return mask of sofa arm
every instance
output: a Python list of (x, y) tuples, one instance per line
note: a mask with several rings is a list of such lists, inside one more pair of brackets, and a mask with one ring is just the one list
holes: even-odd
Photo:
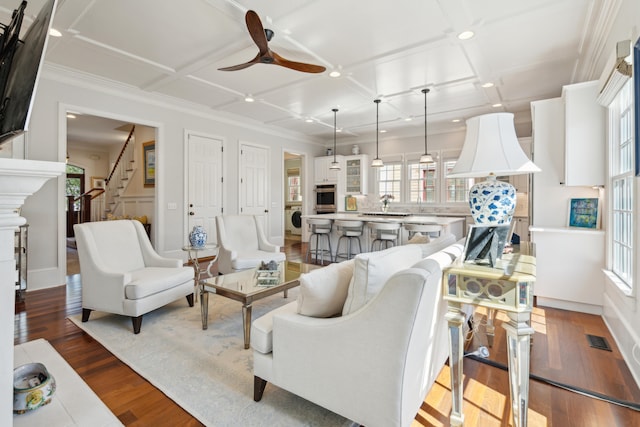
[(343, 317), (323, 319), (291, 314), (274, 315), (272, 370), (269, 381), (304, 398), (365, 425), (402, 425), (398, 421), (407, 405), (406, 400), (414, 401), (424, 397), (428, 374), (425, 364), (431, 361), (430, 337), (433, 327), (431, 320), (436, 304), (434, 296), (438, 285), (440, 270), (431, 274), (423, 269), (408, 269), (396, 274), (389, 279), (380, 293), (359, 310)]

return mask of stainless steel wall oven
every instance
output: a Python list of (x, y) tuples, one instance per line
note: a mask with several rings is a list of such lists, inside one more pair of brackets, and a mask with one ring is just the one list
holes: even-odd
[(315, 189), (316, 199), (315, 210), (317, 214), (334, 213), (338, 212), (336, 207), (337, 201), (337, 189), (335, 184), (327, 184), (325, 185), (316, 185)]

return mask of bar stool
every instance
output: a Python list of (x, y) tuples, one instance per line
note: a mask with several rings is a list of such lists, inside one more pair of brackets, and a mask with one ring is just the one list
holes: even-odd
[[(340, 234), (336, 247), (336, 253), (334, 258), (334, 262), (338, 262), (338, 258), (343, 258), (346, 260), (351, 259), (355, 254), (352, 253), (352, 243), (355, 239), (358, 245), (358, 253), (362, 252), (360, 237), (363, 235), (364, 222), (355, 220), (336, 220), (333, 222)], [(340, 252), (340, 244), (343, 239), (346, 239), (347, 248), (346, 252)]]
[[(318, 258), (320, 258), (320, 264), (324, 266), (324, 256), (327, 255), (330, 262), (332, 261), (332, 256), (330, 236), (333, 222), (331, 219), (307, 218), (307, 224), (309, 225), (311, 232), (309, 239), (308, 246), (305, 258), (305, 262), (308, 263), (310, 255), (313, 255), (314, 261), (317, 265)], [(328, 249), (325, 248), (321, 241), (322, 238), (326, 238)], [(311, 249), (314, 237), (315, 237), (315, 249)]]
[(397, 245), (400, 232), (401, 224), (399, 223), (386, 223), (368, 222), (368, 226), (370, 230), (372, 240), (371, 247), (371, 252), (375, 251), (375, 246), (378, 242), (378, 250), (382, 250), (384, 244), (384, 248), (388, 248)]
[(408, 232), (407, 241), (410, 241), (416, 233), (425, 234), (430, 237), (439, 237), (442, 231), (442, 226), (437, 224), (404, 224), (404, 229)]

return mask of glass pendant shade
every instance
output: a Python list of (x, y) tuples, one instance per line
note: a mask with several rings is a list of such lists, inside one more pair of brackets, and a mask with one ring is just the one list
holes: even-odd
[(336, 117), (338, 110), (339, 109), (334, 108), (332, 110), (334, 114), (334, 150), (333, 148), (334, 159), (330, 166), (329, 170), (340, 170), (340, 164), (336, 159), (336, 131), (337, 133)]
[(432, 163), (434, 162), (433, 157), (429, 154), (422, 154), (420, 158), (419, 163), (423, 164)]
[(379, 103), (382, 101), (379, 99), (377, 99), (373, 101), (376, 103), (376, 156), (372, 161), (371, 166), (375, 168), (378, 168), (384, 166), (383, 162), (379, 157), (378, 150), (379, 122)]

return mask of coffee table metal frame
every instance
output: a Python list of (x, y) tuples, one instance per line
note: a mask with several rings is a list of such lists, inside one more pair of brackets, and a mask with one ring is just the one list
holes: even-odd
[[(208, 329), (208, 297), (210, 292), (242, 303), (243, 328), (244, 336), (244, 349), (250, 348), (250, 334), (252, 310), (252, 303), (256, 301), (281, 292), (284, 292), (284, 298), (288, 298), (288, 290), (299, 285), (299, 274), (294, 278), (287, 280), (285, 271), (289, 270), (287, 264), (299, 265), (300, 274), (321, 267), (308, 264), (285, 261), (281, 273), (284, 277), (283, 282), (277, 285), (266, 286), (260, 287), (246, 278), (253, 273), (254, 279), (256, 276), (256, 269), (247, 270), (223, 275), (202, 280), (200, 282), (202, 326), (203, 330)], [(229, 283), (237, 284), (242, 279), (248, 287), (247, 291), (225, 287), (224, 283), (231, 284)], [(222, 279), (224, 284), (220, 285), (217, 282)]]

